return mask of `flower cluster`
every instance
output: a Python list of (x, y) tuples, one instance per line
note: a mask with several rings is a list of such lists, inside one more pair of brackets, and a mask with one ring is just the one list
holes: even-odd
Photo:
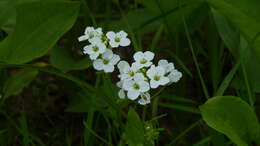
[(91, 60), (93, 60), (93, 66), (96, 70), (103, 71), (107, 73), (115, 71), (114, 70), (114, 66), (120, 61), (120, 57), (117, 55), (113, 53), (112, 49), (121, 46), (126, 47), (124, 46), (129, 46), (131, 42), (130, 41), (127, 37), (127, 33), (123, 31), (117, 32), (117, 33), (110, 31), (105, 34), (103, 33), (102, 28), (98, 28), (96, 29), (93, 27), (87, 27), (84, 34), (77, 39), (80, 41), (88, 41), (90, 44), (84, 47), (84, 51), (83, 52), (84, 54), (88, 54)]
[(174, 64), (170, 63), (166, 60), (159, 60), (158, 64), (156, 65), (152, 62), (154, 58), (155, 54), (149, 51), (143, 52), (140, 51), (135, 53), (133, 57), (134, 61), (131, 65), (127, 62), (123, 60), (120, 61), (120, 57), (113, 53), (112, 49), (120, 46), (125, 47), (130, 45), (131, 41), (127, 38), (128, 34), (123, 31), (117, 32), (110, 31), (105, 34), (101, 28), (87, 27), (84, 34), (77, 39), (80, 41), (88, 41), (90, 44), (84, 47), (83, 53), (88, 54), (91, 60), (93, 60), (93, 67), (99, 71), (103, 71), (107, 73), (115, 71), (115, 64), (119, 70), (120, 74), (118, 76), (120, 80), (117, 85), (120, 89), (117, 95), (122, 99), (127, 97), (128, 99), (133, 100), (138, 99), (138, 103), (142, 105), (149, 104), (151, 99), (149, 91), (158, 87), (168, 85), (172, 83), (178, 82), (182, 76), (182, 73), (175, 69)]
[[(117, 66), (119, 70), (120, 74), (117, 76), (121, 79), (120, 80), (117, 84), (119, 88), (121, 88), (118, 94), (120, 98), (125, 98), (127, 94), (128, 99), (134, 100), (138, 99), (139, 104), (144, 105), (150, 103), (150, 95), (149, 90), (158, 88), (160, 86), (168, 85), (168, 84), (179, 81), (179, 80), (182, 76), (182, 73), (175, 69), (174, 64), (170, 63), (166, 60), (161, 60), (159, 61), (157, 66), (153, 64), (152, 60), (154, 59), (155, 54), (149, 51), (143, 52), (138, 52), (134, 53), (133, 59), (134, 57), (134, 61), (131, 65), (125, 61), (120, 61)], [(139, 100), (138, 98), (140, 96)]]

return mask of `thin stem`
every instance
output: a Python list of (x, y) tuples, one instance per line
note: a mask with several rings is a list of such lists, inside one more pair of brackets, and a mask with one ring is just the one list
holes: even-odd
[(209, 98), (209, 94), (205, 84), (205, 82), (201, 74), (201, 73), (198, 63), (196, 56), (194, 52), (194, 50), (191, 39), (188, 28), (187, 29), (187, 25), (184, 17), (183, 15), (183, 20), (185, 31), (188, 41), (189, 45), (192, 55), (193, 60), (195, 64), (196, 69), (198, 73), (199, 77), (202, 87), (204, 94), (207, 99)]

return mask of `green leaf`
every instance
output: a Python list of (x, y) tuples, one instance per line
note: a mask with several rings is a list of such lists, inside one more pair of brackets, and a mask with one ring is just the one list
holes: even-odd
[(38, 73), (38, 71), (34, 69), (23, 69), (14, 75), (9, 78), (6, 82), (3, 89), (4, 97), (5, 98), (6, 98), (12, 95), (16, 95), (22, 92), (23, 88), (24, 88), (30, 84), (37, 75)]
[[(207, 0), (208, 3), (214, 8), (226, 17), (233, 25), (237, 27), (247, 40), (250, 43), (253, 39), (254, 41), (253, 47), (254, 49), (253, 51), (258, 55), (256, 56), (260, 57), (260, 37), (256, 37), (260, 31), (260, 19), (258, 18), (260, 7), (259, 2), (255, 0), (250, 1), (244, 0), (235, 1), (233, 0), (225, 0), (227, 1), (221, 0)], [(257, 13), (255, 9), (259, 9)], [(254, 8), (250, 7), (253, 6)]]
[(218, 96), (210, 99), (204, 104), (200, 107), (201, 112), (203, 118), (210, 127), (224, 134), (228, 137), (236, 144), (240, 146), (245, 146), (252, 142), (252, 141), (256, 141), (259, 140), (259, 126), (258, 121), (256, 115), (251, 107), (245, 102), (238, 97), (226, 96)]
[(174, 32), (182, 32), (183, 28), (182, 21), (183, 15), (186, 18), (190, 27), (191, 31), (193, 31), (201, 25), (206, 15), (204, 15), (207, 9), (203, 1), (199, 0), (193, 1), (195, 0), (181, 0), (183, 1), (177, 0), (141, 0), (138, 2), (142, 4), (150, 11), (150, 15), (155, 15), (157, 19), (154, 19), (154, 21), (160, 20), (162, 22), (160, 23), (165, 23), (167, 27), (167, 29), (171, 29)]
[(52, 48), (61, 36), (71, 28), (75, 21), (77, 17), (79, 8), (79, 4), (76, 2), (49, 1), (31, 1), (29, 2), (22, 2), (17, 5), (17, 20), (16, 27), (13, 33), (8, 36), (0, 45), (0, 60), (9, 63), (16, 63), (18, 64), (27, 62), (44, 55)]
[(128, 113), (128, 119), (125, 130), (125, 138), (129, 146), (140, 146), (144, 144), (144, 128), (143, 124), (138, 115), (133, 108), (130, 108), (129, 112)]
[(9, 33), (13, 31), (16, 20), (16, 12), (15, 5), (18, 0), (1, 0), (0, 3), (0, 28)]
[(82, 59), (74, 57), (73, 57), (72, 53), (73, 52), (66, 48), (57, 47), (53, 49), (52, 49), (50, 53), (50, 63), (55, 67), (59, 69), (64, 72), (67, 72), (73, 70), (82, 70), (87, 68), (91, 65), (91, 61), (86, 57)]

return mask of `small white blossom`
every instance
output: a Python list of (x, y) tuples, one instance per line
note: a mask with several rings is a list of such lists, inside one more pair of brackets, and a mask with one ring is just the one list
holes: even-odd
[(175, 83), (179, 81), (182, 76), (182, 73), (175, 69), (172, 71), (171, 72), (167, 77), (170, 79), (170, 82), (174, 82)]
[(90, 41), (96, 37), (100, 37), (103, 33), (101, 28), (94, 29), (96, 28), (93, 27), (87, 27), (85, 30), (84, 35), (80, 36), (78, 39), (78, 41), (83, 41), (87, 40), (91, 42), (93, 41)]
[(149, 70), (148, 70), (146, 74), (147, 74), (147, 75), (150, 79), (150, 84), (151, 88), (156, 88), (160, 85), (165, 85), (170, 82), (169, 78), (164, 76), (165, 75), (165, 71), (163, 67), (159, 66), (155, 67), (156, 66), (152, 65)]
[(139, 69), (144, 67), (148, 67), (152, 65), (154, 63), (150, 62), (152, 61), (154, 57), (154, 53), (149, 51), (144, 52), (144, 53), (140, 51), (136, 52), (134, 55), (134, 60), (137, 62), (133, 63), (133, 64), (139, 68)]
[(93, 60), (97, 59), (98, 56), (106, 51), (106, 47), (105, 44), (101, 43), (94, 43), (89, 45), (88, 45), (84, 47), (84, 49), (83, 53), (88, 54), (89, 54), (90, 59)]
[(104, 72), (113, 72), (114, 70), (114, 64), (115, 66), (120, 59), (121, 58), (117, 55), (115, 53), (114, 55), (112, 51), (107, 49), (105, 53), (102, 54), (102, 58), (100, 59), (95, 60), (93, 64), (94, 68), (97, 70), (104, 70)]
[(132, 79), (133, 79), (134, 76), (138, 70), (137, 65), (136, 67), (133, 63), (131, 66), (125, 61), (120, 61), (117, 66), (119, 69), (120, 73), (119, 77), (121, 80)]
[(111, 47), (116, 48), (114, 47), (124, 46), (122, 47), (129, 46), (131, 42), (130, 41), (127, 37), (127, 33), (123, 31), (121, 31), (117, 33), (113, 32), (114, 31), (110, 31), (106, 33), (107, 38), (109, 39), (109, 43)]
[(121, 88), (118, 93), (119, 98), (124, 99), (126, 97), (124, 89), (122, 89), (123, 87), (122, 88), (123, 84), (123, 83), (124, 82), (121, 81), (117, 82), (117, 86), (120, 88)]
[(140, 73), (139, 73), (135, 75), (133, 80), (125, 80), (123, 83), (123, 90), (124, 88), (127, 92), (127, 95), (129, 99), (134, 100), (138, 98), (140, 94), (144, 93), (148, 91), (150, 89), (149, 84), (149, 83), (143, 80), (145, 79), (144, 76)]
[(143, 93), (141, 93), (141, 97), (138, 101), (139, 104), (144, 105), (148, 104), (152, 101), (151, 100), (150, 98), (151, 98), (149, 93), (147, 92)]
[(165, 70), (165, 72), (166, 74), (174, 70), (175, 68), (174, 69), (174, 64), (172, 63), (168, 63), (168, 61), (163, 59), (161, 60), (159, 60), (158, 65), (159, 66), (163, 67)]

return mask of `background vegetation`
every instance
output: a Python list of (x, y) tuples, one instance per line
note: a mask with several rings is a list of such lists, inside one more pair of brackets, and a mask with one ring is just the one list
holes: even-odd
[[(260, 16), (260, 5), (259, 0), (112, 0), (0, 0), (0, 134), (0, 145), (31, 145), (76, 146), (113, 145), (148, 146), (152, 145), (175, 146), (187, 146), (194, 145), (198, 146), (259, 145), (260, 136), (258, 119), (260, 107), (259, 93), (260, 89)], [(82, 49), (86, 44), (77, 42), (77, 38), (82, 35), (86, 26), (101, 27), (105, 30), (124, 30), (128, 32), (132, 41), (131, 47), (119, 49), (118, 53), (126, 60), (137, 50), (149, 50), (157, 53), (157, 59), (164, 58), (174, 62), (176, 67), (184, 74), (180, 82), (169, 87), (154, 91), (152, 103), (146, 106), (141, 106), (128, 100), (122, 100), (117, 97), (118, 88), (114, 85), (118, 78), (113, 74), (106, 74), (94, 71), (88, 58), (82, 54)]]

